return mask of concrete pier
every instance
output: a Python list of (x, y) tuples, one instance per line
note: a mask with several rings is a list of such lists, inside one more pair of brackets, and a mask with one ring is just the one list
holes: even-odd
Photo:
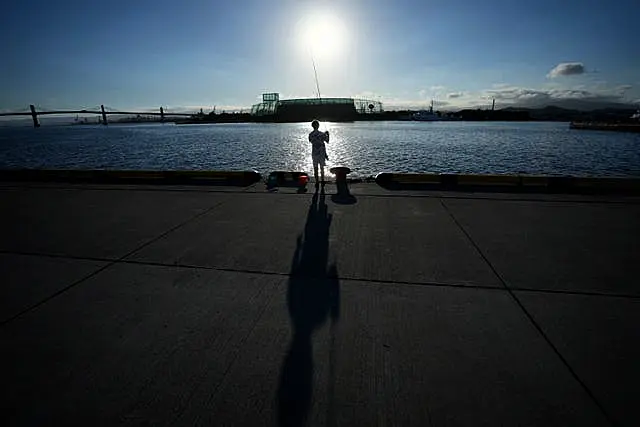
[(373, 184), (351, 184), (349, 203), (342, 203), (333, 186), (299, 195), (293, 187), (267, 193), (262, 182), (247, 187), (126, 185), (0, 182), (0, 297), (4, 425), (93, 425), (374, 426), (639, 426), (637, 403), (640, 351), (640, 198), (630, 196), (562, 195), (387, 190)]

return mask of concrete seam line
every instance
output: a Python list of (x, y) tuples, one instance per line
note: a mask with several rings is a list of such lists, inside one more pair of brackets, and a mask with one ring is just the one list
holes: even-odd
[(512, 290), (519, 292), (533, 293), (550, 294), (564, 295), (579, 296), (585, 296), (601, 298), (609, 298), (636, 299), (640, 299), (640, 295), (624, 294), (607, 293), (594, 291), (581, 291), (565, 290), (543, 289), (538, 289), (518, 287), (511, 287)]
[(89, 279), (93, 277), (102, 272), (116, 263), (116, 261), (112, 261), (106, 265), (99, 268), (93, 272), (79, 279), (67, 286), (57, 291), (41, 300), (22, 310), (16, 314), (0, 322), (0, 327), (3, 327), (9, 323), (24, 315), (25, 314), (34, 310), (60, 295), (75, 287), (84, 281)]
[(67, 259), (77, 261), (87, 261), (108, 263), (113, 262), (117, 262), (119, 259), (111, 258), (105, 258), (85, 256), (67, 255), (63, 254), (35, 252), (21, 251), (4, 250), (0, 250), (0, 254), (9, 255), (15, 255), (36, 257), (40, 257), (62, 259)]
[[(553, 200), (547, 199), (521, 198), (508, 198), (490, 197), (468, 196), (443, 195), (439, 194), (353, 194), (359, 198), (412, 198), (435, 199), (472, 200), (487, 201), (510, 202), (566, 203), (587, 204), (609, 204), (632, 205), (640, 205), (640, 199), (636, 200), (579, 200), (561, 199)], [(294, 193), (277, 193), (277, 195), (296, 196), (300, 196), (300, 194)], [(247, 192), (244, 194), (261, 195), (266, 195), (266, 192)], [(453, 190), (448, 193), (455, 193)]]
[[(193, 269), (198, 270), (216, 271), (234, 273), (276, 276), (285, 278), (293, 276), (307, 278), (316, 278), (327, 277), (314, 275), (274, 272), (260, 270), (242, 269), (174, 263), (170, 264), (161, 262), (121, 259), (90, 257), (70, 255), (52, 254), (32, 252), (14, 251), (0, 250), (0, 254), (66, 259), (82, 261), (86, 261), (128, 264), (146, 266)], [(383, 279), (371, 279), (358, 277), (340, 276), (339, 279), (357, 282), (369, 282), (383, 284), (389, 284), (419, 286), (450, 287), (473, 289), (480, 289), (504, 291), (501, 287), (477, 285), (465, 283), (421, 282), (402, 281)]]
[[(232, 189), (228, 187), (224, 190), (219, 189), (215, 186), (197, 185), (190, 186), (186, 185), (180, 188), (170, 188), (172, 187), (156, 184), (71, 184), (65, 185), (62, 183), (48, 185), (28, 184), (23, 185), (17, 184), (3, 185), (0, 182), (0, 189), (19, 189), (23, 190), (38, 189), (49, 189), (72, 190), (80, 191), (83, 190), (109, 191), (125, 191), (129, 192), (134, 191), (147, 192), (181, 192), (204, 193), (227, 193), (236, 194), (249, 193), (245, 190), (252, 187), (240, 187)], [(134, 188), (128, 187), (116, 188), (116, 186), (144, 186), (146, 187)]]
[(166, 231), (139, 246), (128, 253), (119, 258), (118, 261), (122, 261), (126, 258), (134, 254), (142, 249), (159, 240), (189, 223), (209, 213), (219, 206), (223, 205), (226, 202), (223, 200), (208, 208), (188, 219), (180, 223)]
[(10, 322), (35, 309), (46, 303), (56, 297), (64, 293), (112, 266), (122, 261), (127, 257), (130, 256), (141, 249), (153, 243), (190, 222), (210, 212), (224, 203), (224, 201), (222, 201), (175, 226), (156, 237), (150, 240), (115, 260), (111, 261), (106, 265), (86, 276), (57, 291), (41, 300), (24, 309), (18, 313), (5, 320), (0, 321), (0, 327), (2, 327)]
[[(52, 258), (110, 263), (119, 263), (146, 266), (190, 269), (245, 274), (251, 274), (283, 277), (291, 277), (290, 273), (271, 272), (262, 270), (241, 269), (176, 263), (170, 264), (161, 262), (91, 257), (18, 251), (0, 250), (0, 254)], [(445, 287), (463, 289), (473, 289), (506, 291), (503, 287), (480, 285), (465, 283), (419, 282), (400, 280), (381, 279), (347, 276), (339, 276), (340, 281), (347, 281), (380, 284), (416, 286)], [(602, 298), (615, 298), (635, 300), (640, 299), (640, 295), (598, 292), (594, 291), (539, 289), (516, 287), (510, 287), (513, 291), (531, 293), (597, 297)], [(318, 278), (327, 276), (297, 275), (306, 278)]]
[(543, 339), (569, 371), (571, 375), (579, 384), (599, 409), (607, 421), (613, 426), (619, 425), (599, 401), (587, 385), (578, 375), (551, 340), (545, 333), (543, 329), (537, 322), (531, 313), (525, 307), (496, 269), (467, 231), (448, 208), (442, 199), (439, 200), (442, 206), (454, 222), (468, 239), (478, 253), (486, 263), (511, 297)]
[[(324, 275), (296, 274), (276, 272), (272, 272), (261, 270), (239, 269), (223, 267), (203, 266), (184, 264), (171, 264), (132, 260), (121, 260), (117, 263), (125, 263), (139, 265), (163, 267), (174, 267), (190, 269), (197, 269), (232, 273), (274, 276), (285, 278), (296, 277), (311, 279), (315, 279), (328, 278)], [(505, 292), (504, 288), (497, 286), (486, 286), (461, 283), (423, 282), (417, 282), (377, 279), (372, 279), (343, 276), (333, 276), (343, 281), (348, 281), (365, 283), (382, 284), (416, 286), (445, 287), (464, 289), (478, 289)]]
[[(209, 396), (207, 402), (212, 401), (222, 388), (223, 383), (226, 378), (239, 357), (240, 351), (247, 341), (249, 337), (255, 329), (259, 320), (263, 317), (264, 313), (274, 297), (275, 292), (268, 292), (267, 298), (262, 308), (246, 334), (237, 344), (233, 351), (235, 353), (232, 360), (228, 364), (216, 386)], [(202, 387), (202, 380), (193, 389), (176, 415), (172, 419), (170, 424), (177, 424), (176, 422), (181, 418), (198, 390)], [(269, 286), (267, 283), (260, 291), (257, 295), (262, 295)], [(195, 418), (199, 421), (199, 417)]]
[[(469, 200), (491, 201), (508, 202), (530, 202), (553, 203), (569, 203), (592, 204), (612, 204), (635, 205), (640, 205), (640, 200), (571, 200), (565, 199), (551, 200), (527, 198), (502, 198), (494, 197), (464, 196), (459, 196), (436, 194), (363, 194), (355, 194), (360, 198), (415, 198), (438, 199)], [(449, 193), (456, 193), (453, 191), (449, 191)], [(287, 193), (279, 193), (283, 194)]]
[[(164, 188), (160, 185), (157, 185), (158, 188), (114, 188), (113, 185), (130, 185), (128, 184), (104, 184), (106, 187), (98, 187), (103, 184), (87, 184), (92, 187), (81, 186), (84, 184), (66, 186), (62, 185), (58, 186), (50, 185), (0, 185), (0, 190), (4, 188), (15, 189), (59, 189), (78, 190), (117, 191), (181, 192), (235, 194), (267, 195), (267, 192), (254, 192), (250, 191), (257, 183), (241, 189), (230, 189), (222, 190), (209, 186), (194, 186), (187, 188)], [(571, 200), (565, 199), (551, 200), (528, 198), (510, 198), (467, 196), (446, 195), (438, 194), (356, 194), (360, 198), (393, 198), (404, 197), (434, 199), (475, 200), (514, 202), (566, 203), (640, 205), (640, 199), (636, 200), (609, 200), (599, 199), (593, 200)], [(287, 195), (300, 196), (300, 194), (294, 193), (277, 193), (277, 195)], [(515, 194), (513, 193), (499, 193), (502, 194)], [(456, 191), (448, 191), (452, 194)], [(442, 192), (447, 190), (436, 190)], [(552, 196), (559, 196), (553, 193)], [(601, 197), (596, 194), (595, 197)]]

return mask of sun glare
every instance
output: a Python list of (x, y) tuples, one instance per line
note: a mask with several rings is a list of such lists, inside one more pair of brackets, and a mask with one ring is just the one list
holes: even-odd
[(303, 49), (311, 53), (316, 60), (327, 60), (335, 57), (343, 51), (347, 42), (347, 32), (343, 23), (338, 17), (328, 14), (314, 14), (306, 17), (299, 22), (298, 32)]

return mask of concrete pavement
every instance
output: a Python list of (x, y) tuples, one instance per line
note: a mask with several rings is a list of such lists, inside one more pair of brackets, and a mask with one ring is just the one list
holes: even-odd
[(389, 191), (372, 184), (352, 184), (353, 199), (345, 204), (328, 185), (325, 193), (297, 194), (287, 187), (269, 194), (260, 183), (250, 187), (211, 187), (2, 183), (0, 187), (0, 244), (2, 375), (5, 388), (4, 413), (9, 425), (263, 425), (267, 426), (410, 425), (638, 426), (635, 395), (640, 380), (638, 328), (640, 321), (640, 199), (631, 197)]

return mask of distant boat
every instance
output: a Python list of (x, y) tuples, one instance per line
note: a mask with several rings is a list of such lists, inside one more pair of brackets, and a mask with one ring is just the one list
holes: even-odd
[(417, 112), (412, 115), (412, 120), (417, 121), (444, 121), (451, 120), (447, 117), (439, 114), (433, 111), (433, 106), (434, 104), (432, 100), (430, 105), (429, 110), (422, 110)]
[(423, 110), (417, 112), (412, 115), (412, 119), (415, 121), (441, 121), (442, 119), (441, 117), (431, 111)]

